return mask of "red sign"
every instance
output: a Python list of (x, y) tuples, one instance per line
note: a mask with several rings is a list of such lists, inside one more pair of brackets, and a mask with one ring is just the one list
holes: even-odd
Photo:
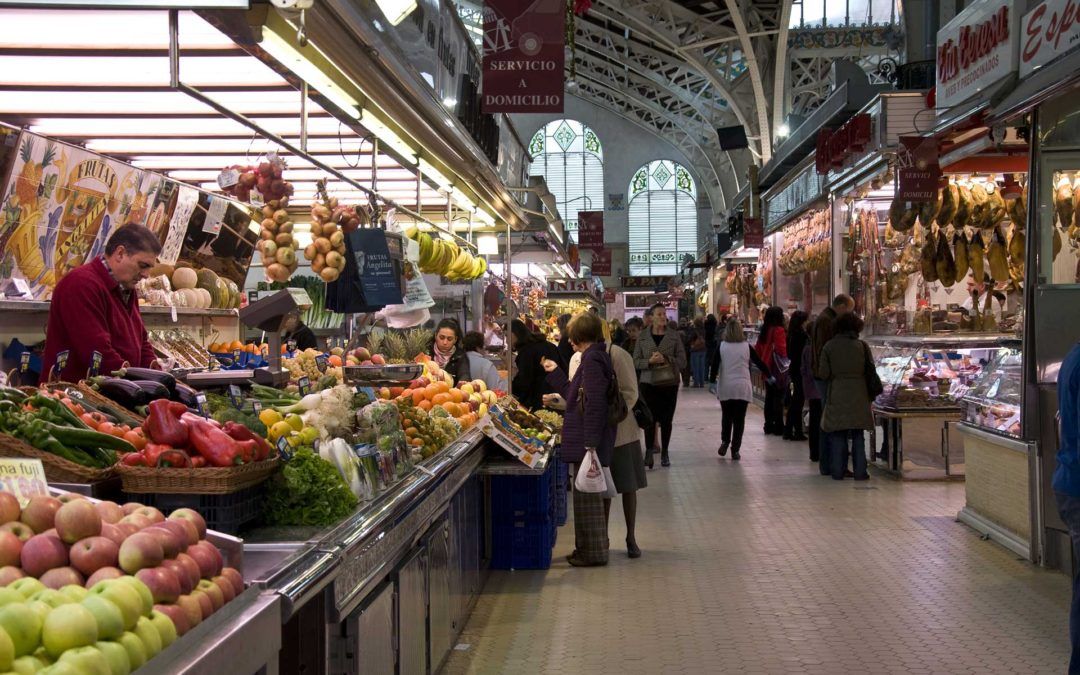
[(604, 248), (604, 211), (578, 211), (578, 231), (577, 240), (579, 248), (585, 250), (600, 250)]
[(530, 3), (518, 0), (488, 0), (484, 7), (483, 71), (481, 111), (487, 113), (562, 112), (564, 99), (564, 53), (566, 4), (557, 0), (536, 0)]
[(936, 139), (916, 136), (900, 136), (902, 149), (898, 156), (898, 185), (896, 197), (903, 201), (929, 201), (935, 199), (942, 173), (938, 161), (938, 148)]
[(863, 152), (872, 139), (872, 118), (869, 114), (863, 113), (854, 116), (840, 128), (834, 131), (823, 130), (819, 133), (816, 146), (815, 161), (816, 170), (820, 174), (826, 174), (829, 170), (842, 168), (850, 159)]
[(610, 249), (600, 249), (594, 251), (592, 256), (591, 269), (593, 276), (610, 276), (612, 265), (612, 253)]
[(743, 246), (746, 248), (761, 248), (763, 244), (764, 234), (763, 221), (759, 218), (743, 218), (744, 229)]
[(1009, 14), (1009, 6), (1001, 6), (988, 20), (972, 25), (960, 26), (959, 38), (955, 41), (951, 39), (939, 46), (937, 63), (939, 83), (948, 83), (970, 68), (975, 62), (990, 55), (999, 44), (1007, 43), (1010, 37)]
[(550, 295), (588, 293), (593, 293), (593, 285), (590, 279), (547, 278), (549, 296)]
[(616, 295), (615, 291), (611, 289), (604, 290), (603, 300), (606, 304), (610, 304), (616, 302)]
[(667, 290), (667, 286), (671, 281), (671, 276), (625, 276), (620, 278), (622, 286), (628, 288), (652, 288), (661, 287), (662, 290), (657, 292), (663, 292)]

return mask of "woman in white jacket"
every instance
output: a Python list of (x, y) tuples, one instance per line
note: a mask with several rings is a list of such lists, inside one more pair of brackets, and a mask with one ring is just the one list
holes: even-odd
[[(608, 324), (604, 323), (604, 329), (608, 352), (611, 358), (621, 394), (627, 406), (628, 414), (617, 427), (614, 452), (610, 467), (611, 474), (616, 492), (622, 495), (623, 510), (627, 529), (627, 553), (630, 558), (640, 558), (641, 551), (637, 544), (635, 533), (636, 528), (637, 490), (647, 486), (643, 452), (643, 433), (638, 425), (632, 411), (639, 397), (637, 374), (632, 356), (624, 348), (611, 344)], [(565, 402), (557, 395), (550, 394), (544, 396), (545, 404), (553, 408), (565, 408)], [(580, 353), (575, 352), (570, 361), (568, 375), (572, 379), (580, 363)], [(610, 515), (611, 499), (605, 499), (605, 516)]]
[(764, 363), (747, 341), (740, 321), (736, 318), (730, 318), (726, 324), (722, 338), (717, 349), (717, 358), (719, 362), (719, 377), (716, 390), (722, 409), (722, 443), (718, 450), (720, 457), (725, 456), (730, 446), (732, 452), (732, 460), (740, 460), (740, 452), (746, 413), (748, 405), (753, 398), (750, 371), (751, 364), (767, 374), (768, 370)]

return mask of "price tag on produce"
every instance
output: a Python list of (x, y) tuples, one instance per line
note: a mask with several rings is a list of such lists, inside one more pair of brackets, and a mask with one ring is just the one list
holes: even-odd
[(262, 408), (262, 403), (258, 400), (252, 400), (252, 410), (255, 415), (257, 415), (261, 412)]
[(56, 361), (56, 370), (61, 371), (65, 369), (70, 355), (70, 350), (63, 350), (57, 354)]
[(24, 373), (28, 372), (31, 354), (32, 353), (28, 351), (24, 351), (20, 356), (20, 373)]
[(285, 436), (283, 436), (278, 438), (276, 445), (279, 456), (283, 461), (287, 462), (291, 460), (294, 454)]
[(234, 407), (241, 409), (243, 405), (243, 401), (241, 389), (238, 385), (229, 385), (228, 390), (228, 394)]
[(88, 372), (90, 377), (94, 377), (98, 374), (102, 360), (102, 354), (97, 351), (92, 351), (91, 364)]
[(320, 439), (316, 438), (314, 440), (312, 444), (313, 450), (315, 454), (318, 454), (319, 449), (320, 445)]
[(199, 412), (201, 414), (206, 418), (208, 415), (206, 411), (206, 405), (207, 399), (205, 393), (198, 393), (196, 397), (196, 401)]
[(242, 354), (242, 350), (238, 349), (233, 350), (233, 361), (234, 365), (239, 365), (241, 358)]
[(236, 185), (239, 181), (240, 175), (240, 171), (234, 168), (226, 168), (220, 172), (217, 178), (217, 183), (223, 190)]
[(316, 366), (321, 373), (325, 373), (327, 369), (329, 364), (327, 356), (320, 354), (315, 357)]
[(302, 377), (297, 380), (300, 396), (305, 396), (309, 393), (310, 387), (310, 379), (306, 376)]
[(203, 232), (215, 235), (219, 235), (222, 228), (223, 221), (228, 205), (228, 201), (215, 196), (211, 196), (209, 206), (204, 221)]
[(295, 339), (290, 339), (286, 341), (286, 348), (288, 352), (292, 352), (296, 351), (297, 343)]
[(76, 400), (83, 400), (84, 397), (81, 391), (69, 388), (64, 393), (70, 398)]
[(13, 494), (18, 499), (21, 506), (25, 507), (33, 496), (48, 496), (48, 486), (43, 465), (40, 459), (0, 458), (0, 490)]

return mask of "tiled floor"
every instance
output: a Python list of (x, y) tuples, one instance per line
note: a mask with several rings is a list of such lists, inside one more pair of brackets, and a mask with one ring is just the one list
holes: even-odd
[(625, 558), (622, 511), (612, 509), (611, 562), (606, 568), (576, 569), (564, 562), (573, 542), (572, 522), (560, 529), (552, 569), (544, 572), (493, 572), (455, 651), (447, 662), (445, 673), (932, 673), (1064, 673), (1067, 650), (1068, 579), (1061, 574), (1039, 570), (953, 520), (964, 499), (964, 484), (900, 483), (877, 475), (867, 483), (837, 482), (820, 477), (808, 460), (805, 444), (762, 438), (760, 411), (752, 406), (741, 464), (718, 458), (719, 409), (706, 392), (682, 390), (670, 468), (649, 471), (650, 488), (640, 492), (639, 541), (645, 555), (637, 561)]

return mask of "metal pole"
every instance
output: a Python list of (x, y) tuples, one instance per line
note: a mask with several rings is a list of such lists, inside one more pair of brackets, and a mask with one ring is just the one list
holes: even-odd
[(170, 74), (170, 87), (176, 88), (180, 85), (179, 76), (179, 61), (178, 10), (172, 9), (168, 12), (169, 32), (169, 52)]
[(307, 153), (308, 129), (308, 112), (307, 105), (309, 89), (307, 81), (302, 81), (301, 92), (301, 115), (300, 138), (300, 148)]
[(512, 313), (513, 303), (511, 295), (512, 276), (511, 271), (511, 228), (507, 221), (506, 234), (506, 240), (504, 258), (505, 296), (504, 300), (507, 319), (504, 337), (507, 346), (506, 353), (507, 383), (511, 382), (513, 378), (513, 351), (511, 345), (512, 338), (511, 325), (513, 318)]
[(377, 173), (378, 165), (377, 161), (379, 153), (379, 141), (378, 137), (373, 135), (372, 140), (372, 158), (371, 163), (372, 185), (372, 190), (377, 193), (378, 187), (378, 178)]

